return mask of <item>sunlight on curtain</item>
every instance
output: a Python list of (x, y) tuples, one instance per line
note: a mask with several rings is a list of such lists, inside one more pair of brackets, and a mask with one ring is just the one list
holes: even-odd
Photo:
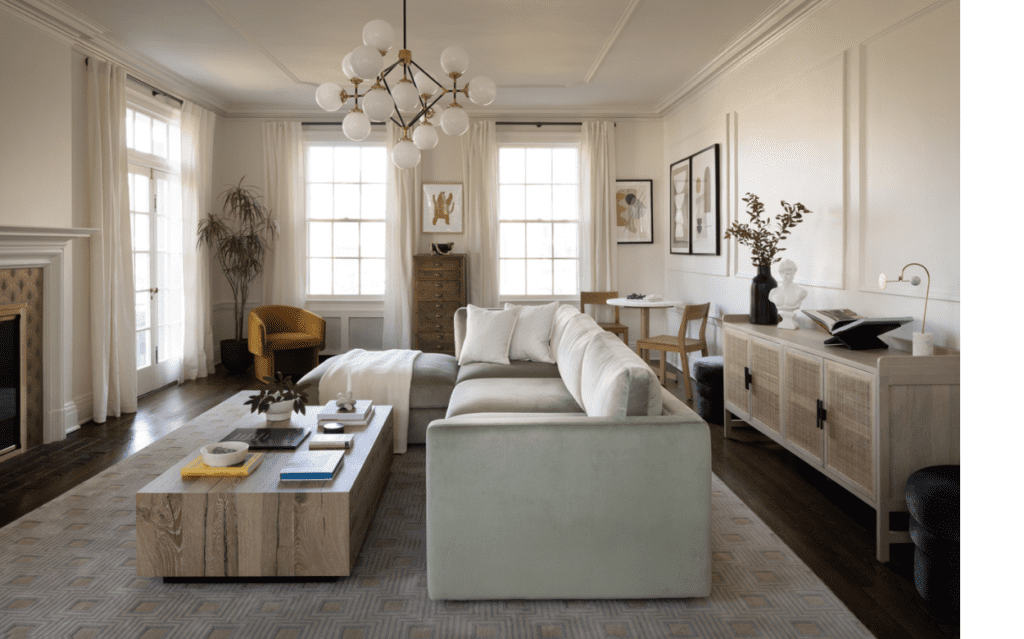
[(464, 215), (466, 234), (466, 249), (469, 270), (473, 274), (469, 281), (468, 302), (486, 308), (497, 307), (499, 299), (497, 184), (498, 180), (497, 172), (498, 156), (495, 121), (471, 119), (469, 130), (461, 138), (461, 151), (463, 174), (465, 182), (464, 201)]
[(421, 178), (421, 163), (411, 169), (399, 169), (390, 159), (392, 150), (401, 138), (402, 131), (392, 122), (388, 122), (387, 162), (386, 257), (386, 280), (385, 287), (383, 345), (384, 349), (412, 348), (413, 293), (413, 255), (416, 249), (417, 223), (419, 210), (418, 203)]
[(586, 121), (582, 126), (581, 160), (582, 221), (581, 248), (582, 246), (580, 281), (581, 290), (602, 291), (617, 290), (617, 239), (615, 189), (616, 167), (614, 122), (609, 121)]
[(273, 243), (264, 272), (264, 304), (281, 304), (303, 308), (306, 300), (306, 258), (305, 187), (302, 123), (294, 122), (267, 122), (263, 124), (265, 202), (280, 225), (280, 235)]

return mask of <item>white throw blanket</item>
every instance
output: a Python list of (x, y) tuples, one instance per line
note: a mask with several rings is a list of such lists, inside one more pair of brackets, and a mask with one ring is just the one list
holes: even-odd
[(332, 358), (333, 364), (321, 378), (319, 386), (320, 402), (324, 403), (336, 397), (338, 393), (347, 391), (351, 379), (351, 391), (355, 399), (371, 399), (375, 405), (392, 405), (394, 428), (394, 453), (405, 453), (407, 449), (410, 388), (414, 361), (421, 351), (400, 349), (381, 351), (368, 351), (361, 349), (355, 349)]

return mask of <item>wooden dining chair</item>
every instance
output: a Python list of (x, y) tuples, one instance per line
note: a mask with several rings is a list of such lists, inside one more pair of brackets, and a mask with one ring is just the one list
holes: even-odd
[[(580, 292), (580, 308), (581, 312), (586, 313), (586, 305), (607, 305), (607, 300), (619, 297), (617, 291), (605, 291), (601, 292)], [(610, 305), (614, 308), (614, 322), (598, 322), (599, 326), (605, 330), (620, 335), (628, 346), (628, 326), (620, 323), (619, 306)]]
[[(665, 367), (668, 352), (680, 353), (681, 359), (681, 373), (683, 377), (687, 400), (692, 402), (692, 391), (688, 365), (688, 353), (700, 351), (703, 356), (708, 356), (708, 346), (706, 340), (706, 328), (710, 303), (706, 303), (698, 305), (688, 305), (684, 307), (683, 316), (677, 336), (662, 335), (639, 340), (636, 346), (638, 356), (644, 350), (661, 350), (659, 376), (662, 386), (666, 381), (666, 372)], [(700, 320), (698, 338), (690, 338), (686, 336), (688, 326), (690, 322)]]

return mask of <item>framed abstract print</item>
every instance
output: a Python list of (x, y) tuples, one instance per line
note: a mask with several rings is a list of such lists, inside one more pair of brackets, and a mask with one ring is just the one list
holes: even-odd
[(670, 165), (669, 183), (670, 189), (669, 236), (670, 254), (690, 254), (690, 158), (686, 158)]
[(691, 214), (690, 219), (690, 255), (720, 255), (719, 210), (719, 144), (714, 144), (689, 158), (691, 166), (690, 193)]
[(653, 243), (653, 219), (652, 206), (653, 180), (616, 180), (615, 190), (616, 208), (617, 244), (645, 244)]
[(462, 233), (463, 207), (462, 195), (463, 188), (461, 183), (424, 183), (422, 198), (422, 233)]

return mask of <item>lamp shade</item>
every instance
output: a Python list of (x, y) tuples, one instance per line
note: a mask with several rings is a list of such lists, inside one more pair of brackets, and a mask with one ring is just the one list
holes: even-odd
[(440, 121), (441, 127), (445, 133), (451, 136), (457, 136), (461, 135), (467, 131), (469, 126), (469, 118), (465, 111), (461, 106), (453, 104), (442, 113), (440, 117)]
[(340, 95), (341, 89), (338, 84), (331, 82), (327, 82), (318, 86), (315, 96), (317, 104), (326, 111), (332, 112), (338, 110), (342, 105), (342, 101)]
[(394, 112), (394, 103), (390, 95), (384, 89), (372, 89), (363, 96), (362, 101), (362, 107), (371, 122), (382, 122), (387, 120)]
[(345, 77), (351, 80), (359, 77), (355, 72), (351, 64), (351, 52), (347, 53), (342, 60), (342, 69)]
[(477, 76), (470, 81), (468, 89), (470, 100), (475, 104), (483, 106), (489, 105), (495, 100), (497, 92), (497, 87), (493, 80), (485, 76)]
[(399, 110), (404, 113), (418, 111), (420, 107), (420, 100), (418, 92), (413, 83), (406, 78), (402, 78), (400, 82), (392, 88), (392, 94), (395, 104)]
[(395, 33), (390, 24), (381, 19), (376, 19), (367, 23), (362, 30), (363, 44), (372, 47), (383, 54), (390, 50), (393, 44), (395, 37)]
[(446, 74), (456, 73), (460, 75), (464, 74), (468, 68), (469, 62), (468, 53), (460, 47), (453, 45), (443, 50), (440, 59), (441, 66)]
[(354, 141), (360, 141), (365, 139), (370, 134), (371, 128), (371, 124), (365, 113), (356, 109), (352, 109), (345, 117), (342, 124), (345, 136)]
[(350, 55), (350, 63), (357, 76), (364, 79), (372, 79), (377, 77), (383, 68), (383, 59), (378, 50), (368, 45), (361, 45), (353, 50)]
[(403, 169), (410, 169), (415, 167), (420, 161), (420, 149), (411, 141), (406, 138), (397, 143), (392, 151), (392, 160), (397, 167)]
[(414, 130), (412, 138), (413, 142), (418, 149), (423, 150), (428, 150), (434, 148), (437, 144), (439, 139), (436, 128), (428, 122), (423, 122)]
[(433, 96), (439, 88), (437, 84), (425, 73), (419, 70), (414, 76), (414, 82), (420, 94), (426, 94)]

